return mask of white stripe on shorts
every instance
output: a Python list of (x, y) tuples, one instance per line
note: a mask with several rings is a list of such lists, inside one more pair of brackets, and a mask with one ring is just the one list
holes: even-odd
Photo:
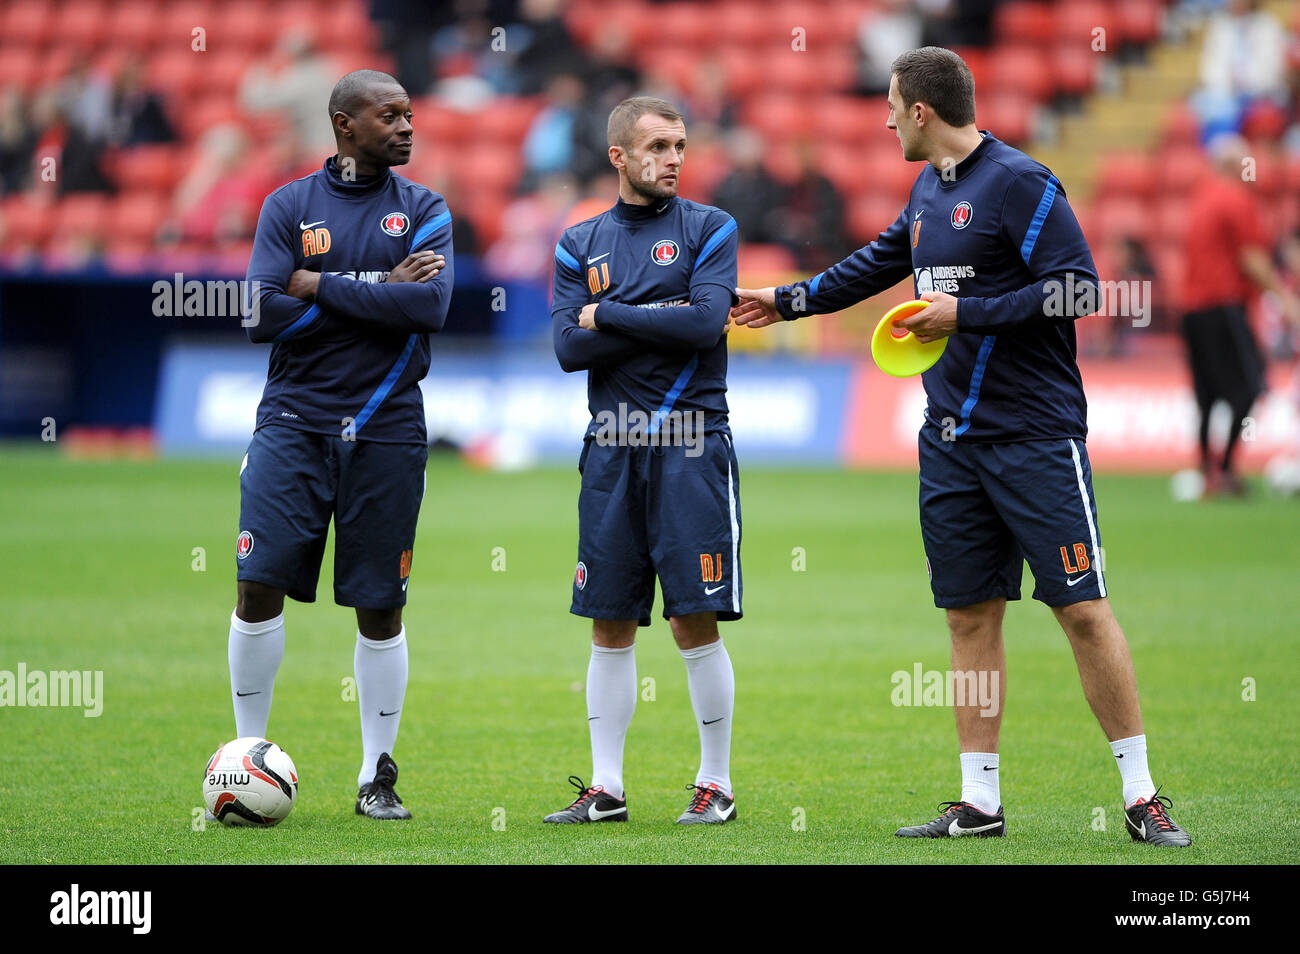
[(1092, 507), (1083, 473), (1079, 451), (1074, 441), (1070, 438), (1069, 443), (1071, 447), (1077, 479), (1091, 540), (1094, 567), (1096, 568), (1100, 595), (1103, 599), (1107, 594), (1102, 569), (1096, 529), (1092, 513)]
[[(740, 588), (738, 558), (738, 544), (740, 528), (737, 516), (733, 477), (729, 452), (728, 457), (728, 493), (732, 540), (732, 592), (733, 612), (740, 613)], [(724, 433), (723, 438), (730, 450), (731, 443)]]

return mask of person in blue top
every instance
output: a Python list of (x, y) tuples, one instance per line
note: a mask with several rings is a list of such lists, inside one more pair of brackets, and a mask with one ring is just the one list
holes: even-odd
[(1122, 779), (1128, 829), (1134, 839), (1160, 845), (1187, 845), (1191, 839), (1168, 816), (1169, 801), (1152, 784), (1134, 670), (1126, 640), (1108, 602), (1095, 502), (1086, 445), (1086, 402), (1076, 359), (1075, 319), (1097, 311), (1099, 287), (1094, 261), (1060, 183), (1045, 166), (976, 127), (973, 77), (964, 62), (949, 50), (927, 47), (904, 53), (893, 63), (887, 127), (897, 133), (906, 161), (926, 161), (897, 220), (869, 245), (808, 280), (777, 288), (740, 290), (734, 321), (754, 327), (840, 309), (883, 291), (909, 275), (927, 307), (901, 324), (923, 341), (949, 338), (944, 354), (922, 377), (929, 404), (919, 436), (920, 521), (935, 605), (947, 611), (954, 675), (981, 674), (995, 697), (986, 705), (956, 697), (962, 780), (961, 800), (942, 803), (938, 819), (897, 831), (902, 837), (1002, 836), (1007, 831), (1000, 794), (998, 740), (1006, 684), (1002, 624), (1007, 600), (1019, 600), (1024, 560), (1036, 578), (1033, 597), (1051, 606), (1073, 649), (1084, 692), (1111, 745)]
[(586, 687), (593, 770), (592, 785), (570, 776), (579, 793), (571, 805), (544, 818), (549, 823), (623, 822), (629, 817), (623, 783), (623, 749), (638, 694), (634, 649), (637, 626), (649, 626), (657, 577), (663, 592), (663, 611), (686, 665), (689, 689), (701, 743), (701, 760), (688, 807), (677, 822), (722, 824), (737, 817), (729, 765), (735, 677), (716, 622), (741, 619), (740, 514), (738, 468), (728, 424), (726, 335), (737, 272), (737, 226), (730, 214), (677, 197), (686, 143), (683, 117), (671, 103), (651, 97), (634, 97), (615, 106), (608, 121), (609, 160), (619, 173), (619, 200), (610, 210), (567, 229), (556, 246), (552, 314), (555, 353), (565, 372), (587, 371), (590, 420), (580, 460), (579, 545), (570, 612), (593, 619), (592, 650)]
[(284, 598), (313, 603), (331, 518), (335, 527), (334, 601), (356, 609), (357, 629), (354, 663), (361, 722), (363, 755), (355, 811), (376, 819), (410, 818), (394, 790), (398, 770), (392, 757), (407, 680), (407, 644), (402, 618), (425, 479), (427, 444), (420, 382), (430, 367), (430, 335), (443, 327), (453, 286), (452, 218), (441, 196), (390, 171), (410, 160), (413, 134), (409, 96), (390, 75), (366, 69), (342, 76), (329, 99), (338, 151), (317, 172), (275, 190), (263, 203), (248, 271), (244, 322), (251, 341), (270, 345), (268, 377), (241, 472), (241, 509), (236, 551), (239, 601), (231, 619), (228, 654), (238, 736), (266, 736), (275, 677), (285, 649)]

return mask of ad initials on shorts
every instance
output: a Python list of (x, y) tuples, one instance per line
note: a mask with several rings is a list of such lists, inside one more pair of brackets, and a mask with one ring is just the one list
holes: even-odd
[(1082, 543), (1075, 543), (1072, 547), (1076, 565), (1072, 565), (1070, 561), (1070, 554), (1066, 547), (1059, 547), (1064, 567), (1067, 574), (1072, 574), (1089, 570), (1090, 564), (1086, 546)]
[(703, 583), (721, 582), (723, 576), (723, 570), (722, 553), (716, 555), (700, 554), (700, 561)]
[(400, 579), (405, 579), (409, 577), (410, 573), (413, 554), (413, 550), (404, 550), (401, 555), (400, 560)]

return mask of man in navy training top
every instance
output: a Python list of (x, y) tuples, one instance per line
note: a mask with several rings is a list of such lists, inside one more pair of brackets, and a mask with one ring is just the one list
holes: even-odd
[(263, 204), (248, 272), (247, 331), (253, 342), (271, 344), (268, 377), (241, 475), (241, 510), (237, 548), (238, 604), (230, 621), (229, 664), (238, 736), (265, 737), (276, 673), (285, 649), (284, 598), (313, 603), (331, 517), (335, 528), (334, 596), (336, 603), (355, 608), (358, 630), (354, 654), (363, 754), (355, 812), (377, 819), (410, 818), (394, 790), (398, 770), (392, 757), (407, 680), (407, 645), (402, 616), (425, 477), (427, 446), (420, 382), (430, 367), (430, 334), (443, 328), (453, 284), (452, 219), (441, 196), (390, 171), (410, 160), (412, 131), (409, 95), (389, 74), (361, 69), (340, 79), (328, 101), (338, 149), (319, 171), (279, 188)]
[(811, 279), (778, 288), (737, 291), (742, 303), (732, 311), (736, 323), (759, 327), (808, 314), (833, 312), (885, 290), (910, 274), (927, 308), (900, 324), (925, 342), (949, 337), (945, 353), (922, 378), (929, 402), (919, 437), (920, 519), (935, 605), (947, 609), (954, 676), (985, 674), (997, 693), (996, 707), (955, 699), (962, 779), (961, 801), (941, 803), (938, 819), (896, 832), (903, 837), (1002, 836), (1007, 831), (1000, 795), (997, 745), (1006, 686), (1002, 623), (1007, 600), (1019, 600), (1023, 560), (1028, 560), (1036, 581), (1033, 597), (1051, 606), (1073, 649), (1086, 698), (1105, 733), (1122, 777), (1127, 826), (1133, 839), (1159, 845), (1187, 845), (1191, 839), (1172, 820), (1150, 776), (1135, 676), (1126, 639), (1109, 606), (1086, 446), (1086, 403), (1076, 359), (1075, 318), (1096, 311), (1098, 286), (1091, 253), (1057, 179), (1043, 165), (976, 128), (972, 73), (950, 50), (928, 47), (904, 53), (893, 63), (887, 127), (897, 133), (906, 161), (926, 161), (897, 220), (871, 244)]
[(677, 197), (687, 135), (681, 115), (668, 101), (637, 96), (618, 104), (608, 119), (609, 160), (619, 173), (619, 199), (612, 209), (566, 230), (556, 248), (552, 313), (555, 351), (564, 371), (588, 371), (590, 421), (580, 461), (579, 542), (571, 612), (594, 620), (586, 692), (593, 765), (592, 786), (570, 777), (579, 794), (569, 807), (544, 818), (554, 823), (623, 822), (628, 816), (623, 780), (623, 749), (638, 694), (634, 649), (637, 626), (649, 626), (657, 576), (663, 592), (663, 610), (686, 666), (689, 690), (701, 742), (701, 758), (688, 807), (677, 822), (721, 824), (737, 817), (729, 765), (734, 673), (716, 622), (741, 619), (740, 517), (738, 474), (725, 401), (729, 307), (733, 305), (738, 241), (735, 221), (727, 213)]

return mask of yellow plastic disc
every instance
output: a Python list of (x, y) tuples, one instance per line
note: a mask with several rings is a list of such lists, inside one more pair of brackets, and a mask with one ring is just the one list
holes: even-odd
[(946, 348), (947, 337), (928, 343), (922, 343), (909, 331), (900, 337), (895, 332), (894, 322), (913, 315), (927, 307), (929, 303), (921, 300), (912, 300), (898, 305), (884, 315), (878, 324), (872, 336), (871, 347), (873, 358), (882, 371), (897, 377), (910, 377), (926, 371), (936, 363)]

